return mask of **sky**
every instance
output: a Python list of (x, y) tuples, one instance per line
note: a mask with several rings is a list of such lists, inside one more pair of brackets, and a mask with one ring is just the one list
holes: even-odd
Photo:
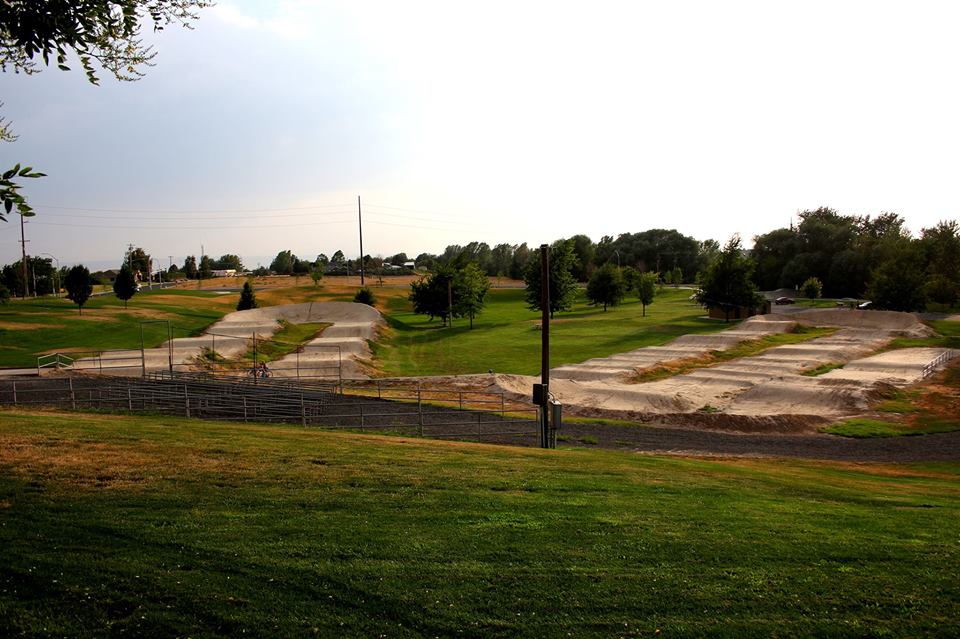
[[(789, 225), (799, 211), (828, 205), (844, 214), (900, 213), (914, 234), (960, 211), (960, 91), (955, 66), (960, 57), (960, 3), (857, 1), (523, 2), (220, 0), (188, 30), (176, 28), (145, 34), (157, 53), (154, 66), (138, 82), (118, 82), (106, 73), (96, 87), (80, 72), (49, 69), (30, 77), (0, 72), (1, 112), (20, 139), (0, 145), (0, 167), (25, 162), (48, 174), (24, 189), (37, 214), (26, 226), (28, 253), (55, 255), (63, 266), (81, 262), (96, 269), (118, 265), (128, 244), (142, 247), (165, 265), (189, 255), (236, 253), (253, 269), (286, 248), (305, 259), (342, 250), (348, 258), (358, 255), (357, 196), (362, 200), (364, 253), (376, 255), (439, 253), (448, 245), (477, 241), (536, 245), (583, 232), (593, 239), (661, 227), (723, 243), (736, 232), (745, 238)], [(0, 223), (0, 265), (20, 257), (19, 217)]]

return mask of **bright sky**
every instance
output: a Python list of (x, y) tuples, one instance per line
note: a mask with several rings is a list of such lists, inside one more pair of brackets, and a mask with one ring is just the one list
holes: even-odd
[[(849, 1), (524, 2), (221, 0), (203, 12), (193, 31), (172, 28), (156, 36), (157, 63), (140, 82), (120, 83), (104, 74), (99, 88), (87, 83), (82, 73), (47, 69), (32, 78), (0, 73), (0, 98), (20, 140), (0, 146), (1, 168), (24, 161), (49, 174), (25, 191), (39, 214), (27, 224), (28, 251), (100, 268), (118, 263), (128, 242), (180, 263), (187, 254), (239, 253), (254, 268), (285, 248), (306, 259), (341, 249), (349, 257), (357, 256), (356, 196), (362, 196), (366, 254), (441, 252), (446, 245), (476, 241), (538, 244), (582, 232), (593, 238), (660, 227), (722, 242), (738, 231), (745, 239), (787, 224), (798, 211), (826, 204), (848, 214), (901, 213), (914, 233), (960, 211), (960, 87), (956, 80), (960, 2)], [(19, 259), (19, 219), (0, 226), (0, 264)]]

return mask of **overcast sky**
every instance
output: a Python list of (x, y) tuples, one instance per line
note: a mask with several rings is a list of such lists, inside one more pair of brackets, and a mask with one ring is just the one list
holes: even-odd
[[(959, 2), (519, 2), (344, 2), (221, 0), (203, 13), (192, 31), (171, 28), (155, 36), (156, 64), (141, 81), (123, 84), (104, 74), (99, 88), (87, 83), (82, 73), (48, 69), (32, 77), (0, 73), (0, 100), (20, 140), (0, 145), (0, 166), (28, 162), (49, 176), (29, 183), (26, 193), (39, 214), (27, 224), (28, 252), (54, 254), (64, 264), (113, 265), (131, 242), (167, 262), (192, 254), (239, 253), (251, 268), (285, 248), (306, 259), (341, 249), (349, 258), (357, 255), (356, 196), (363, 200), (366, 254), (441, 252), (446, 245), (477, 241), (539, 244), (581, 232), (593, 238), (660, 227), (723, 242), (735, 232), (746, 238), (787, 225), (798, 211), (825, 205), (849, 214), (901, 213), (912, 232), (958, 216), (960, 189)], [(19, 218), (0, 224), (0, 264), (19, 259)]]

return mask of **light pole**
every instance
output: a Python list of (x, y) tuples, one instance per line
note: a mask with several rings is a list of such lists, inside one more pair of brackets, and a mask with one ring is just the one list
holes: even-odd
[(55, 279), (56, 285), (55, 296), (59, 299), (60, 285), (60, 267), (58, 258), (53, 255), (49, 253), (41, 253), (41, 255), (48, 256), (52, 258), (56, 263)]

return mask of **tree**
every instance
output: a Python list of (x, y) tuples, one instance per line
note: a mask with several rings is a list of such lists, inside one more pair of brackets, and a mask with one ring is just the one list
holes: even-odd
[(408, 298), (412, 302), (414, 313), (427, 315), (432, 321), (436, 316), (440, 318), (445, 326), (451, 310), (448, 287), (452, 285), (454, 274), (448, 267), (440, 266), (427, 277), (422, 277), (417, 281), (411, 283), (411, 291)]
[(195, 256), (186, 256), (184, 263), (183, 270), (185, 274), (188, 279), (196, 279), (198, 275), (198, 271)]
[(4, 284), (0, 283), (0, 305), (5, 304), (8, 302), (11, 296), (10, 291)]
[(85, 267), (81, 265), (76, 265), (70, 269), (64, 281), (64, 287), (66, 290), (68, 298), (78, 305), (79, 314), (82, 314), (82, 308), (92, 293), (92, 285), (89, 270)]
[(335, 264), (341, 264), (345, 263), (346, 259), (343, 252), (341, 250), (337, 250), (330, 259), (330, 263)]
[(641, 273), (633, 267), (628, 266), (623, 268), (621, 272), (623, 278), (625, 289), (625, 293), (629, 293), (631, 291), (636, 290), (639, 284)]
[(317, 266), (310, 271), (310, 275), (315, 287), (318, 286), (323, 277), (322, 268)]
[(234, 270), (241, 273), (244, 269), (241, 258), (239, 256), (232, 254), (225, 254), (213, 262), (213, 268), (223, 270)]
[(12, 168), (0, 175), (0, 199), (3, 205), (3, 209), (0, 213), (0, 221), (6, 221), (5, 214), (10, 214), (14, 206), (18, 207), (16, 212), (25, 217), (33, 217), (35, 213), (26, 200), (19, 192), (21, 185), (14, 181), (15, 177), (28, 178), (36, 178), (45, 177), (44, 173), (33, 171), (32, 167), (23, 167), (18, 163)]
[(638, 297), (642, 305), (642, 314), (645, 318), (645, 310), (647, 306), (653, 303), (656, 292), (657, 273), (647, 273), (640, 274), (637, 288), (638, 292)]
[(236, 309), (239, 311), (253, 309), (258, 307), (253, 286), (248, 279), (243, 285), (238, 303)]
[[(564, 240), (559, 240), (551, 247), (549, 259), (550, 311), (551, 319), (556, 312), (569, 311), (572, 307), (576, 294), (576, 282), (571, 272), (575, 258), (571, 244)], [(541, 310), (541, 275), (540, 260), (538, 255), (531, 255), (524, 271), (523, 278), (526, 284), (526, 299), (528, 306), (531, 310)]]
[(151, 270), (150, 268), (151, 256), (139, 247), (134, 247), (131, 243), (125, 253), (123, 261), (135, 274), (139, 272), (142, 279), (149, 279)]
[(330, 260), (325, 254), (321, 253), (315, 258), (314, 265), (319, 268), (324, 269), (330, 262)]
[(370, 306), (374, 306), (376, 302), (376, 298), (372, 291), (367, 287), (361, 287), (356, 293), (353, 299), (354, 304), (355, 303), (365, 304)]
[(751, 308), (759, 306), (763, 301), (751, 279), (754, 267), (753, 263), (743, 252), (739, 235), (734, 235), (717, 257), (698, 277), (699, 290), (696, 294), (696, 301), (706, 307), (717, 307), (723, 309), (727, 321), (732, 310), (742, 307)]
[(619, 268), (608, 262), (595, 271), (589, 280), (586, 290), (586, 294), (590, 304), (594, 306), (602, 305), (605, 313), (608, 305), (613, 306), (618, 305), (622, 300), (626, 291), (624, 279)]
[(588, 281), (594, 269), (594, 261), (596, 253), (596, 247), (590, 238), (582, 234), (578, 234), (568, 239), (572, 244), (572, 249), (576, 258), (572, 271), (577, 281), (584, 282)]
[(205, 255), (201, 257), (198, 269), (198, 277), (202, 279), (210, 279), (213, 275), (213, 260), (208, 256)]
[(899, 311), (913, 311), (922, 310), (926, 304), (925, 279), (919, 257), (919, 252), (912, 247), (893, 256), (874, 270), (867, 292), (868, 296), (877, 308)]
[(127, 264), (124, 264), (114, 281), (113, 290), (117, 298), (124, 301), (125, 308), (127, 308), (128, 300), (132, 298), (137, 291), (138, 286), (133, 272)]
[(473, 327), (473, 319), (485, 308), (485, 297), (490, 287), (489, 281), (485, 274), (477, 264), (471, 262), (455, 274), (453, 283), (455, 300), (454, 311), (455, 315), (469, 317), (471, 330)]
[(812, 300), (817, 299), (821, 296), (822, 290), (822, 284), (818, 278), (814, 277), (810, 277), (803, 282), (800, 289), (801, 293), (807, 298)]
[(296, 259), (291, 250), (281, 250), (271, 263), (269, 268), (276, 274), (285, 275), (292, 275), (294, 272), (294, 267)]
[(683, 283), (683, 273), (682, 269), (678, 266), (673, 268), (671, 273), (674, 287), (677, 287)]
[[(142, 68), (151, 65), (156, 53), (141, 40), (142, 24), (148, 24), (158, 31), (170, 24), (190, 25), (197, 17), (197, 11), (212, 4), (209, 0), (4, 0), (0, 5), (0, 70), (30, 75), (38, 72), (37, 57), (47, 66), (54, 58), (59, 69), (69, 71), (68, 56), (76, 56), (89, 81), (97, 85), (96, 66), (103, 68), (122, 81), (138, 79), (144, 75)], [(19, 213), (27, 218), (35, 213), (19, 192), (20, 185), (13, 181), (14, 177), (36, 178), (45, 175), (19, 165), (5, 172), (0, 180), (0, 199), (7, 215), (15, 204)], [(0, 141), (11, 141), (16, 139), (4, 121), (0, 118)], [(1, 213), (0, 221), (6, 221)]]

